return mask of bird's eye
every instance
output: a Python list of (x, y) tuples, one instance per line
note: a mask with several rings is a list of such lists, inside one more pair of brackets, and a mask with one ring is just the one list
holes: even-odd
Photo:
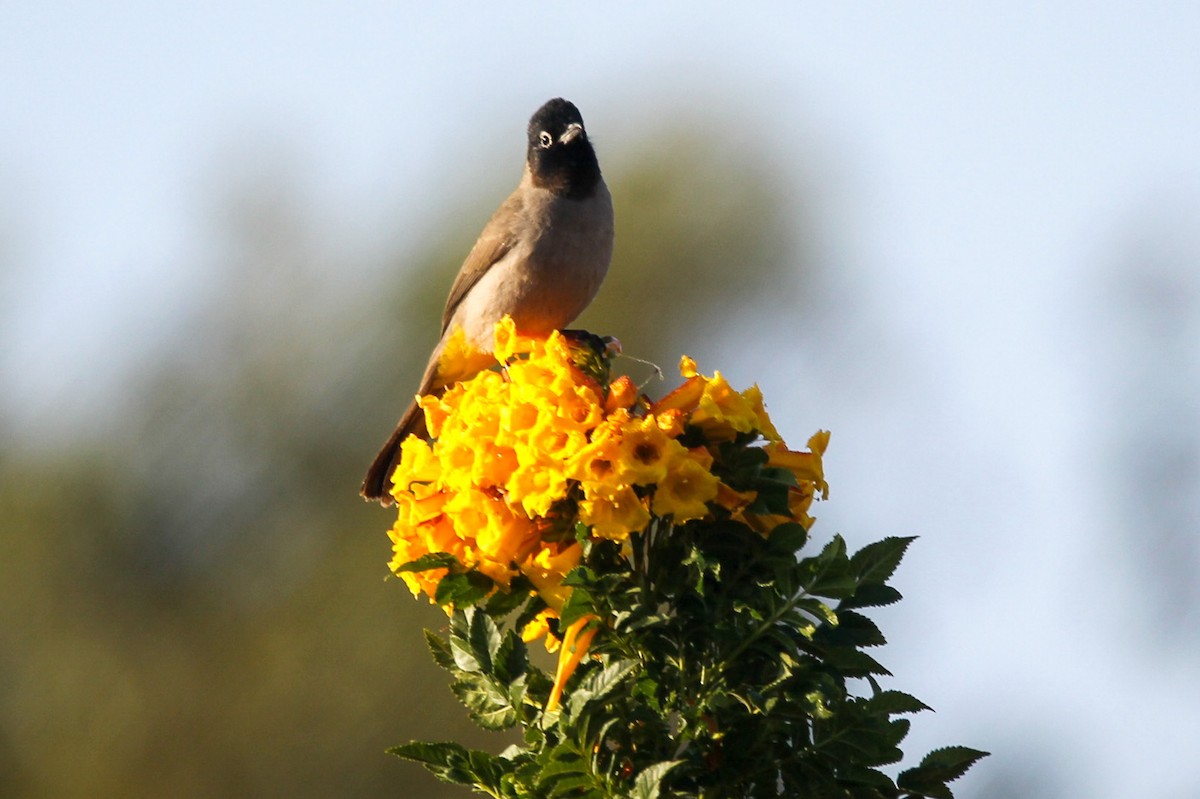
[(539, 143), (542, 148), (549, 148), (553, 143), (553, 138), (549, 132), (541, 131), (539, 137)]

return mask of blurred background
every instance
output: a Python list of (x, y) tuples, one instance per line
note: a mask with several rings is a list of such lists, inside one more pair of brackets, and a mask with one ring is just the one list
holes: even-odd
[(412, 391), (435, 336), (448, 284), (485, 220), (520, 177), (526, 119), (544, 99), (564, 95), (581, 107), (615, 198), (619, 241), (609, 282), (579, 325), (622, 339), (626, 353), (662, 364), (670, 386), (682, 351), (741, 386), (760, 382), (779, 430), (797, 446), (819, 427), (834, 431), (826, 468), (832, 496), (815, 510), (819, 540), (840, 531), (855, 548), (885, 535), (921, 535), (896, 579), (907, 600), (878, 616), (893, 642), (879, 656), (905, 689), (938, 709), (915, 720), (907, 753), (958, 742), (994, 752), (958, 785), (959, 797), (1200, 797), (1200, 401), (1200, 4), (1181, 2), (742, 4), (494, 4), (456, 8), (378, 3), (47, 3), (0, 6), (0, 796), (465, 796), (383, 751), (410, 738), (457, 739), (498, 751), (504, 742), (471, 732), (418, 632), (444, 619), (386, 575), (390, 513), (357, 498), (360, 476)]

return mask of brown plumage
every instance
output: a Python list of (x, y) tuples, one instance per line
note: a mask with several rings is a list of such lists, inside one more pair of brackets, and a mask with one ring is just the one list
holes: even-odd
[[(430, 358), (416, 395), (442, 392), (447, 386), (439, 370), (441, 354), (454, 330), (461, 327), (468, 341), (483, 352), (491, 352), (493, 327), (506, 314), (511, 316), (521, 334), (542, 335), (569, 325), (593, 299), (608, 269), (613, 247), (613, 214), (611, 200), (577, 108), (566, 100), (554, 99), (543, 105), (529, 121), (526, 167), (520, 184), (492, 216), (464, 262), (452, 286), (442, 318), (441, 337)], [(389, 479), (399, 458), (401, 442), (410, 434), (425, 435), (424, 415), (415, 401), (410, 404), (368, 470), (360, 491), (364, 498), (390, 504)]]

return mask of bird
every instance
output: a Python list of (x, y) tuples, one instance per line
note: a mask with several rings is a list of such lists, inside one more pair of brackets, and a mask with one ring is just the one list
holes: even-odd
[[(505, 315), (511, 316), (519, 334), (543, 337), (570, 324), (591, 303), (610, 267), (614, 240), (614, 217), (611, 197), (581, 115), (575, 104), (560, 97), (545, 102), (528, 122), (525, 166), (518, 186), (492, 215), (463, 263), (451, 287), (442, 317), (440, 338), (429, 359), (416, 396), (440, 393), (461, 374), (451, 376), (442, 369), (441, 357), (450, 339), (460, 328), (468, 344), (482, 353), (492, 352), (494, 327)], [(410, 434), (426, 435), (424, 414), (414, 398), (370, 466), (359, 491), (364, 499), (390, 506), (389, 480), (400, 458), (401, 444)]]

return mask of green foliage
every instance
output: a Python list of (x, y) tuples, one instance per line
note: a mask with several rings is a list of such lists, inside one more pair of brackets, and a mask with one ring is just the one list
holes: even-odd
[(809, 536), (799, 524), (780, 524), (767, 539), (732, 519), (675, 525), (659, 519), (623, 547), (611, 541), (585, 542), (585, 558), (566, 580), (574, 589), (559, 626), (590, 613), (605, 621), (556, 711), (545, 712), (552, 678), (530, 663), (517, 629), (541, 604), (535, 595), (509, 630), (500, 625), (513, 603), (493, 614), (479, 606), (454, 610), (447, 640), (426, 631), (435, 660), (453, 675), (452, 689), (477, 724), (491, 730), (519, 727), (525, 740), (496, 757), (449, 743), (412, 743), (390, 751), (422, 764), (441, 779), (496, 797), (789, 797), (881, 799), (953, 797), (949, 785), (986, 753), (964, 747), (941, 748), (895, 778), (884, 768), (900, 763), (911, 715), (930, 708), (902, 691), (883, 689), (877, 680), (889, 672), (865, 650), (884, 645), (884, 635), (861, 610), (895, 602), (901, 596), (887, 584), (914, 538), (889, 537), (849, 555), (844, 540), (837, 535), (814, 556), (798, 557)]

